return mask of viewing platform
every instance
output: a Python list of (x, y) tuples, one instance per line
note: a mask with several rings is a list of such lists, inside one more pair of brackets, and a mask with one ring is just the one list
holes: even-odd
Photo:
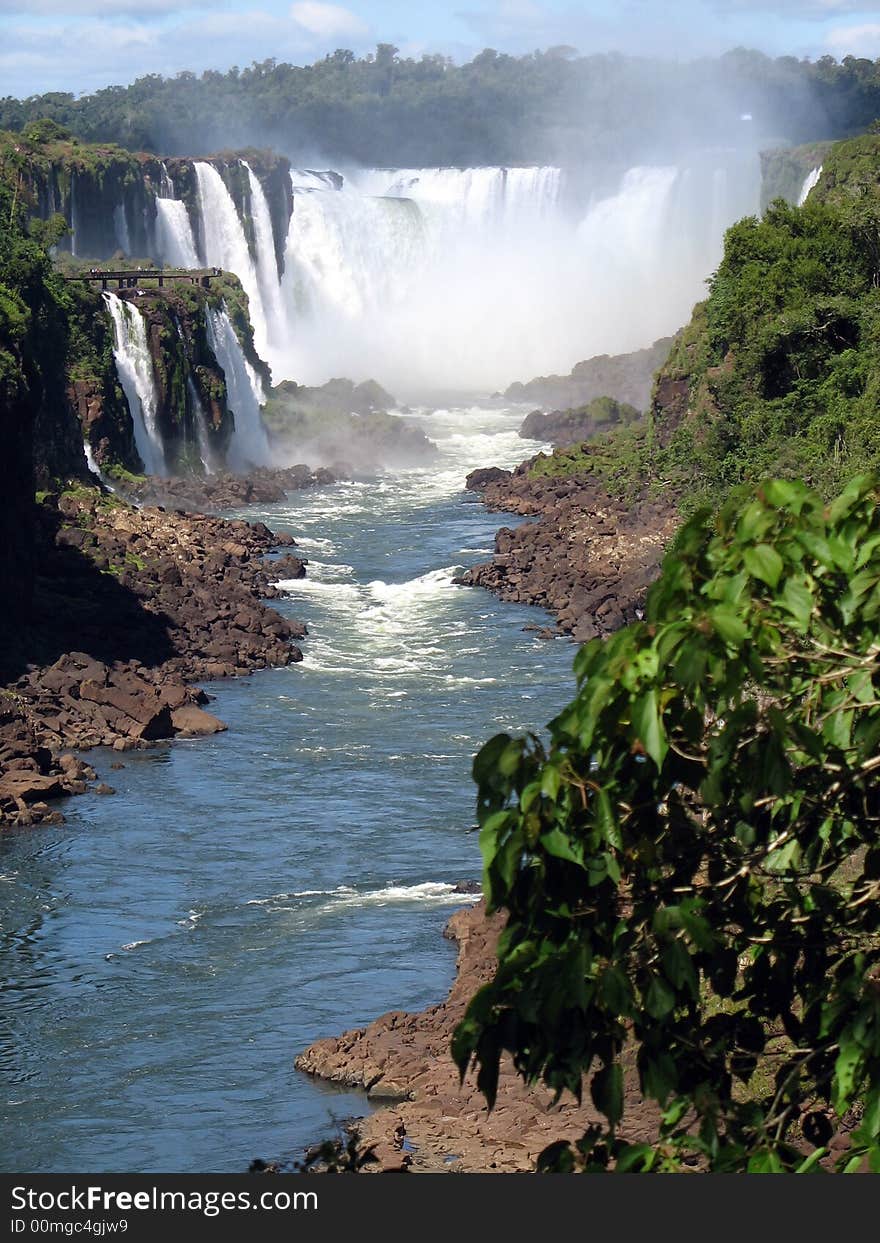
[(86, 269), (74, 275), (68, 275), (64, 279), (100, 283), (103, 290), (107, 290), (114, 283), (119, 290), (142, 287), (146, 282), (156, 282), (159, 289), (163, 288), (166, 283), (187, 283), (209, 289), (211, 281), (224, 275), (222, 269), (214, 267), (205, 269), (131, 269), (116, 271), (99, 268)]

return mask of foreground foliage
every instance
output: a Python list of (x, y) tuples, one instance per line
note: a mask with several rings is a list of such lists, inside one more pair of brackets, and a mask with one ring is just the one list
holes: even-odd
[[(808, 1171), (827, 1157), (841, 1169), (880, 1168), (880, 753), (880, 517), (876, 479), (858, 477), (830, 507), (801, 483), (769, 481), (744, 505), (694, 517), (683, 529), (650, 595), (646, 620), (582, 648), (576, 660), (577, 695), (551, 725), (551, 743), (499, 735), (474, 760), (488, 907), (510, 911), (495, 978), (474, 997), (453, 1043), (461, 1072), (475, 1059), (481, 1088), (493, 1102), (501, 1053), (509, 1049), (522, 1076), (580, 1095), (585, 1075), (601, 1122), (573, 1149), (561, 1143), (545, 1153), (545, 1168), (672, 1170), (686, 1159), (716, 1171)], [(659, 1106), (657, 1135), (652, 1143), (626, 1143), (626, 1080)], [(829, 1154), (829, 1140), (842, 1127), (854, 1126), (844, 1155)]]

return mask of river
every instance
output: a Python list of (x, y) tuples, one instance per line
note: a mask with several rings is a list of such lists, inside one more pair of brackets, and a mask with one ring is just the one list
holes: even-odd
[(545, 642), (523, 626), (545, 625), (545, 615), (452, 583), (456, 570), (486, 558), (503, 517), (462, 491), (465, 474), (476, 466), (516, 464), (531, 450), (516, 434), (524, 409), (485, 405), (439, 410), (419, 420), (442, 452), (435, 465), (294, 495), (288, 502), (241, 514), (293, 533), (310, 565), (280, 609), (310, 625), (303, 664), (206, 687), (229, 733), (124, 755), (124, 769), (109, 771), (116, 754), (89, 756), (118, 793), (68, 800), (64, 826), (15, 830), (0, 838), (0, 1063), (3, 1075), (0, 1145), (5, 1170), (72, 1172), (243, 1171), (252, 1158), (289, 1158), (368, 1107), (363, 1095), (320, 1084), (293, 1070), (293, 1055), (313, 1040), (366, 1022), (389, 1009), (419, 1009), (442, 998), (453, 976), (455, 949), (439, 935), (450, 912), (466, 900), (451, 887), (480, 873), (470, 766), (474, 750), (494, 732), (541, 728), (571, 696), (573, 647), (566, 641)]

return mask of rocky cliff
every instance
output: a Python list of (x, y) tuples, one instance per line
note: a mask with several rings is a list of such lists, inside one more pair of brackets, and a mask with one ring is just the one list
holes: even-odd
[(568, 409), (582, 406), (599, 397), (606, 396), (644, 411), (649, 405), (654, 374), (666, 359), (672, 342), (672, 338), (661, 338), (647, 348), (621, 355), (600, 355), (577, 363), (568, 376), (550, 375), (511, 384), (503, 395), (513, 401), (532, 402), (546, 409)]
[[(68, 233), (58, 241), (58, 248), (79, 258), (102, 261), (114, 256), (143, 259), (156, 258), (156, 199), (171, 194), (186, 203), (196, 241), (200, 242), (202, 226), (197, 203), (194, 157), (163, 160), (153, 154), (128, 151), (112, 144), (84, 144), (54, 121), (44, 120), (27, 125), (21, 133), (0, 132), (0, 178), (14, 184), (33, 218), (47, 220), (58, 214), (68, 225)], [(252, 253), (256, 254), (250, 182), (243, 160), (247, 162), (264, 190), (273, 226), (279, 272), (293, 203), (289, 161), (271, 151), (252, 149), (198, 157), (218, 169), (235, 203)]]

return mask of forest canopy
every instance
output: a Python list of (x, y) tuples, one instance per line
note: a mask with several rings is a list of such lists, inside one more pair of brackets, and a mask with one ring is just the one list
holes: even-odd
[(34, 118), (49, 117), (69, 127), (81, 140), (118, 143), (130, 149), (189, 155), (223, 146), (271, 143), (284, 152), (378, 165), (507, 164), (582, 159), (637, 158), (650, 152), (695, 142), (802, 142), (844, 137), (864, 130), (880, 113), (880, 62), (848, 56), (839, 63), (830, 55), (813, 62), (792, 57), (771, 58), (746, 48), (685, 64), (612, 54), (579, 56), (573, 48), (558, 47), (517, 57), (486, 49), (461, 66), (439, 54), (403, 58), (392, 44), (379, 44), (375, 52), (361, 58), (342, 48), (311, 65), (299, 66), (268, 60), (225, 72), (181, 73), (169, 78), (154, 74), (78, 98), (66, 91), (0, 101), (0, 128), (19, 130)]

